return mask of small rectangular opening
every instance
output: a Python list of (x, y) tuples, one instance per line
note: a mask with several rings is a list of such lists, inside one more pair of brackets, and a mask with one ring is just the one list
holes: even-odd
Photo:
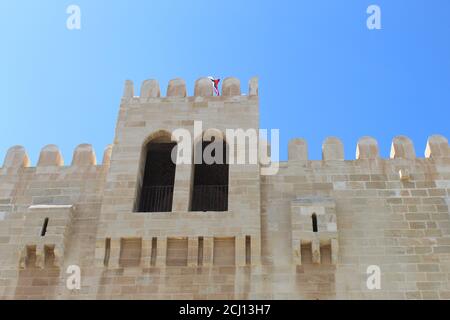
[(111, 242), (111, 238), (106, 238), (105, 241), (105, 247), (104, 262), (104, 266), (108, 266), (109, 264), (110, 252)]
[(313, 232), (318, 232), (318, 227), (317, 216), (314, 212), (312, 215), (312, 224)]
[(203, 257), (204, 245), (204, 241), (203, 237), (198, 237), (198, 266), (202, 266), (203, 264)]
[(246, 260), (246, 265), (251, 265), (251, 236), (246, 236), (245, 241), (245, 248)]
[(155, 266), (156, 265), (157, 251), (157, 238), (155, 237), (152, 238), (151, 255), (151, 266)]
[(45, 245), (44, 248), (44, 263), (46, 267), (50, 267), (54, 266), (55, 260), (55, 255), (54, 251), (55, 247), (54, 245)]
[(46, 217), (43, 224), (41, 231), (41, 235), (42, 237), (46, 235), (49, 219), (50, 218)]

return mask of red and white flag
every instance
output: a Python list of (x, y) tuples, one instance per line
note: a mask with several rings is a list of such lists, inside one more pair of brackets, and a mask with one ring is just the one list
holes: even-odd
[(219, 90), (218, 86), (219, 86), (220, 79), (216, 79), (211, 76), (207, 77), (212, 81), (212, 86), (213, 84), (214, 91), (217, 96), (220, 96)]

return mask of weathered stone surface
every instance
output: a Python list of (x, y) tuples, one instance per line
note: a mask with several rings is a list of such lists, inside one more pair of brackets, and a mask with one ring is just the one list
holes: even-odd
[[(258, 79), (250, 79), (248, 95), (241, 95), (235, 78), (223, 82), (223, 97), (210, 99), (212, 87), (209, 79), (197, 82), (196, 97), (186, 97), (186, 85), (180, 78), (169, 82), (167, 97), (159, 97), (157, 82), (143, 82), (141, 96), (148, 99), (134, 99), (132, 82), (127, 82), (116, 126), (114, 144), (105, 148), (102, 164), (97, 165), (93, 147), (84, 143), (75, 149), (71, 165), (63, 166), (61, 154), (55, 145), (43, 147), (36, 167), (31, 167), (25, 148), (17, 146), (10, 149), (0, 170), (0, 299), (339, 299), (449, 299), (450, 241), (450, 168), (448, 140), (441, 136), (429, 137), (424, 158), (416, 158), (412, 142), (404, 136), (393, 138), (390, 159), (380, 159), (377, 142), (372, 138), (362, 138), (357, 145), (357, 160), (345, 161), (343, 145), (338, 138), (327, 138), (323, 144), (323, 160), (308, 160), (306, 140), (294, 139), (289, 142), (289, 161), (280, 162), (278, 171), (271, 175), (261, 175), (263, 165), (230, 165), (228, 175), (228, 207), (226, 211), (191, 211), (196, 167), (190, 164), (176, 164), (170, 212), (137, 212), (143, 184), (148, 143), (170, 143), (173, 130), (181, 127), (193, 133), (195, 120), (204, 122), (197, 139), (230, 129), (259, 129)], [(71, 291), (66, 288), (67, 268), (78, 264), (82, 273), (82, 289)], [(381, 290), (367, 290), (367, 266), (378, 265), (383, 273)], [(260, 141), (261, 150), (271, 149), (266, 142)], [(260, 160), (269, 161), (268, 157), (260, 154)]]
[(167, 96), (170, 97), (186, 97), (187, 93), (186, 92), (186, 85), (184, 80), (179, 78), (170, 81), (168, 85), (167, 92)]
[(153, 79), (148, 79), (150, 80), (144, 80), (141, 86), (141, 92), (140, 97), (143, 98), (156, 98), (160, 97), (160, 87), (158, 81)]
[(60, 166), (64, 165), (63, 159), (61, 154), (57, 146), (55, 145), (46, 145), (41, 151), (38, 162), (37, 166)]
[(327, 137), (322, 146), (322, 159), (325, 160), (344, 160), (344, 148), (342, 143), (339, 138), (333, 137)]
[(104, 151), (102, 163), (104, 165), (109, 165), (111, 160), (112, 151), (113, 147), (111, 144), (107, 146)]
[(80, 144), (75, 150), (73, 154), (73, 158), (72, 163), (73, 166), (83, 166), (96, 165), (96, 158), (95, 153), (92, 147), (92, 145), (88, 144)]
[(3, 165), (4, 168), (14, 168), (27, 167), (30, 165), (30, 161), (24, 147), (20, 146), (12, 146), (8, 151), (5, 158)]
[(392, 158), (409, 159), (413, 159), (416, 157), (415, 152), (414, 146), (412, 142), (408, 137), (404, 136), (398, 136), (393, 139), (391, 149), (390, 157)]
[(236, 78), (228, 77), (223, 80), (222, 89), (222, 96), (237, 96), (241, 95), (240, 82), (240, 80)]
[(363, 137), (361, 138), (360, 138), (357, 144), (356, 155), (356, 159), (360, 160), (361, 159), (372, 159), (370, 160), (376, 159), (379, 157), (378, 144), (376, 140), (374, 138), (370, 137)]
[(259, 95), (258, 88), (259, 88), (258, 79), (259, 78), (255, 77), (251, 79), (250, 78), (249, 85), (249, 90), (248, 95), (251, 96), (257, 96)]
[(126, 80), (125, 82), (123, 96), (125, 98), (132, 98), (134, 95), (134, 85), (132, 81), (130, 80)]
[(434, 135), (428, 138), (426, 149), (425, 152), (425, 157), (428, 158), (449, 158), (450, 156), (450, 150), (447, 138), (443, 136), (439, 135)]
[(195, 83), (194, 96), (206, 97), (213, 96), (214, 92), (212, 81), (208, 78), (199, 78)]
[(289, 141), (288, 152), (288, 157), (289, 161), (307, 161), (308, 159), (308, 148), (306, 140), (298, 138), (296, 138)]

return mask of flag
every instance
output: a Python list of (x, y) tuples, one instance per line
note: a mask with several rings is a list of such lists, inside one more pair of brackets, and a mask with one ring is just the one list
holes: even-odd
[(218, 86), (219, 86), (220, 79), (216, 79), (211, 76), (207, 77), (212, 81), (212, 86), (213, 84), (214, 91), (217, 96), (220, 96), (219, 90)]

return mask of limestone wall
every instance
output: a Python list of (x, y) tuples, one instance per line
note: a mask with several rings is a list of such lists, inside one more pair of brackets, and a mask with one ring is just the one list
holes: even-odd
[[(396, 137), (392, 143), (391, 159), (379, 159), (376, 140), (366, 137), (359, 141), (356, 152), (357, 159), (353, 161), (343, 161), (343, 146), (337, 138), (329, 138), (323, 144), (323, 161), (307, 161), (307, 146), (304, 140), (292, 140), (289, 151), (289, 161), (283, 164), (278, 175), (263, 177), (261, 187), (262, 211), (262, 233), (263, 263), (278, 265), (292, 264), (296, 249), (287, 244), (293, 243), (293, 230), (297, 229), (293, 223), (291, 209), (293, 198), (334, 199), (339, 248), (337, 265), (333, 266), (329, 258), (325, 264), (312, 264), (310, 245), (302, 246), (308, 256), (296, 273), (276, 281), (285, 292), (280, 296), (288, 298), (294, 290), (309, 298), (390, 298), (394, 299), (417, 298), (449, 299), (450, 249), (449, 197), (450, 193), (450, 164), (448, 142), (444, 137), (433, 136), (428, 141), (424, 159), (416, 158), (412, 143), (405, 137)], [(366, 286), (366, 270), (369, 265), (378, 265), (381, 269), (381, 290), (368, 290)], [(328, 231), (319, 229), (319, 234)], [(330, 252), (323, 252), (329, 257)]]
[[(177, 165), (172, 213), (139, 213), (134, 211), (142, 165), (142, 147), (149, 139), (181, 127), (193, 132), (194, 120), (203, 120), (204, 129), (255, 128), (259, 126), (257, 79), (250, 80), (248, 95), (241, 95), (239, 80), (230, 77), (224, 83), (221, 97), (213, 97), (210, 84), (204, 78), (197, 81), (193, 97), (188, 97), (183, 79), (169, 82), (166, 97), (161, 97), (159, 85), (155, 80), (143, 81), (139, 98), (135, 96), (133, 84), (127, 81), (119, 113), (113, 145), (105, 150), (102, 164), (97, 164), (91, 145), (80, 145), (74, 152), (71, 164), (65, 165), (57, 147), (50, 145), (43, 148), (36, 167), (31, 167), (25, 150), (18, 146), (10, 149), (0, 170), (0, 299), (7, 299), (181, 299), (450, 299), (450, 149), (447, 140), (440, 136), (429, 137), (424, 158), (417, 158), (412, 141), (402, 136), (394, 138), (390, 159), (380, 159), (375, 139), (364, 137), (356, 145), (356, 160), (344, 160), (344, 147), (337, 137), (324, 140), (322, 160), (308, 160), (306, 140), (294, 139), (289, 143), (289, 160), (281, 163), (278, 175), (261, 176), (259, 165), (230, 166), (230, 187), (229, 210), (225, 212), (189, 212), (189, 202), (192, 179), (192, 165)], [(77, 264), (81, 269), (81, 289), (72, 291), (66, 289), (66, 268)], [(368, 290), (366, 269), (370, 264), (381, 267), (381, 290)], [(311, 219), (314, 214), (317, 220), (315, 227)]]
[[(77, 264), (83, 267), (93, 265), (96, 233), (104, 179), (108, 167), (110, 148), (106, 148), (103, 165), (97, 165), (94, 153), (90, 145), (81, 145), (75, 150), (72, 163), (65, 167), (57, 146), (50, 145), (43, 148), (36, 167), (29, 167), (28, 157), (24, 149), (18, 146), (10, 148), (0, 173), (0, 298), (57, 298), (67, 293), (65, 285), (65, 270), (68, 265)], [(49, 218), (45, 237), (40, 235), (46, 218)]]

